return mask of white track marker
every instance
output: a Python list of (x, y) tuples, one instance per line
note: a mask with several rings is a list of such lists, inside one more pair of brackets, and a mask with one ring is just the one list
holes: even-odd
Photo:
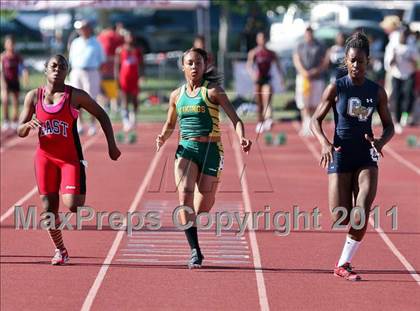
[[(416, 272), (416, 271), (413, 267), (404, 256), (397, 248), (392, 242), (382, 228), (378, 226), (377, 229), (374, 225), (372, 219), (369, 219), (369, 222), (392, 252), (404, 266), (411, 276), (417, 283), (420, 287), (420, 276)], [(396, 159), (398, 159), (394, 156), (400, 157), (401, 159), (396, 161), (399, 161), (411, 169), (416, 173), (419, 173), (414, 169), (418, 167), (413, 168), (407, 165), (404, 161), (410, 164), (412, 164), (404, 159), (398, 154), (394, 151), (391, 148), (387, 147), (387, 151)], [(315, 155), (311, 149), (309, 140), (301, 138), (307, 147), (318, 161), (320, 155), (317, 150)], [(292, 125), (296, 128), (295, 124)], [(393, 151), (394, 155), (392, 155)]]
[[(247, 224), (251, 247), (253, 255), (253, 263), (255, 270), (257, 285), (260, 307), (262, 311), (269, 311), (269, 306), (264, 278), (258, 244), (256, 236), (255, 231), (252, 230), (252, 225), (251, 220), (252, 219), (248, 218)], [(245, 211), (250, 214), (252, 211), (250, 197), (248, 188), (247, 177), (245, 168), (241, 153), (240, 147), (237, 139), (233, 138), (233, 148), (235, 152), (235, 157), (237, 165), (238, 174), (242, 188), (242, 198), (244, 203)]]
[[(37, 186), (34, 186), (30, 191), (21, 198), (8, 209), (0, 218), (0, 223), (3, 223), (3, 221), (12, 215), (16, 206), (20, 206), (23, 204), (39, 191), (38, 190)], [(83, 146), (83, 151), (85, 151), (98, 139), (98, 135), (94, 137), (89, 139)]]
[[(105, 259), (100, 269), (92, 286), (89, 291), (81, 308), (82, 311), (88, 311), (92, 306), (94, 300), (103, 281), (109, 267), (117, 251), (122, 239), (125, 231), (120, 230), (122, 231), (118, 231)], [(155, 154), (146, 174), (141, 183), (132, 202), (128, 211), (130, 213), (134, 212), (138, 205), (146, 190), (147, 185), (149, 184), (154, 172), (164, 150), (160, 150), (160, 152), (155, 153)], [(127, 219), (125, 218), (123, 222), (123, 227), (126, 227)]]

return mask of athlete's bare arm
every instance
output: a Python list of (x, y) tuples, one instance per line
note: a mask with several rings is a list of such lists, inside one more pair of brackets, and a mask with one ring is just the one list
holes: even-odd
[(296, 69), (299, 73), (301, 75), (306, 78), (309, 76), (308, 72), (303, 66), (300, 60), (299, 56), (297, 52), (294, 52), (293, 55), (293, 62)]
[(279, 74), (283, 77), (284, 80), (285, 77), (285, 72), (284, 72), (282, 67), (281, 64), (280, 59), (275, 52), (270, 50), (273, 54), (274, 55), (273, 60), (275, 64)]
[(241, 146), (244, 152), (249, 152), (252, 144), (250, 140), (245, 138), (245, 133), (244, 126), (242, 120), (238, 116), (231, 103), (226, 95), (225, 91), (222, 87), (215, 85), (211, 85), (208, 89), (208, 94), (210, 101), (221, 106), (231, 121), (234, 127), (240, 141)]
[(372, 145), (376, 150), (376, 151), (382, 155), (382, 149), (385, 144), (390, 141), (394, 134), (394, 127), (391, 115), (388, 106), (388, 100), (387, 95), (385, 91), (382, 87), (379, 87), (378, 94), (378, 106), (377, 110), (381, 120), (383, 129), (381, 137), (378, 139), (371, 137), (366, 137), (366, 139), (370, 141)]
[(327, 50), (323, 58), (318, 66), (309, 70), (308, 73), (308, 74), (310, 78), (314, 77), (318, 77), (321, 74), (326, 70), (328, 69), (330, 56), (329, 51)]
[(255, 54), (255, 49), (251, 49), (248, 53), (246, 68), (248, 73), (254, 82), (257, 78), (256, 73), (253, 67)]
[(109, 156), (113, 160), (117, 160), (121, 154), (121, 153), (116, 144), (114, 136), (113, 130), (110, 119), (106, 113), (85, 91), (78, 89), (73, 88), (71, 99), (72, 99), (72, 105), (77, 109), (83, 108), (91, 114), (99, 121), (107, 139)]
[(177, 119), (176, 104), (176, 102), (179, 96), (180, 91), (180, 87), (171, 93), (169, 103), (169, 107), (166, 120), (161, 131), (161, 134), (158, 135), (156, 139), (156, 143), (157, 151), (159, 151), (162, 146), (165, 142), (172, 134), (175, 128)]
[(25, 97), (23, 108), (19, 118), (19, 121), (17, 131), (18, 136), (25, 137), (29, 134), (30, 130), (39, 128), (41, 126), (41, 122), (32, 116), (35, 114), (35, 101), (37, 97), (37, 89), (29, 91)]
[(325, 134), (322, 127), (322, 123), (325, 117), (328, 113), (333, 105), (335, 105), (337, 93), (335, 84), (330, 84), (325, 90), (322, 96), (321, 102), (318, 106), (312, 118), (311, 123), (311, 129), (314, 134), (319, 141), (322, 147), (320, 165), (325, 168), (332, 160), (333, 156), (332, 157), (334, 147), (328, 139)]

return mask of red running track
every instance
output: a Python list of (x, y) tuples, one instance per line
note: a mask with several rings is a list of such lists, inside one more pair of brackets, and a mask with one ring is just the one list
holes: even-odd
[[(376, 202), (379, 207), (380, 224), (389, 240), (413, 268), (410, 272), (371, 226), (353, 263), (366, 281), (357, 283), (349, 283), (332, 276), (332, 268), (341, 250), (346, 233), (332, 230), (327, 205), (327, 175), (317, 165), (316, 153), (320, 150), (314, 139), (301, 139), (292, 124), (276, 124), (273, 133), (284, 131), (288, 134), (288, 144), (280, 147), (264, 145), (258, 138), (250, 155), (241, 155), (234, 143), (232, 129), (224, 128), (225, 167), (219, 192), (213, 212), (227, 210), (232, 212), (261, 211), (268, 205), (272, 216), (276, 211), (291, 212), (295, 204), (303, 211), (309, 211), (318, 206), (321, 212), (319, 230), (304, 230), (303, 225), (286, 236), (277, 236), (274, 227), (264, 231), (261, 217), (258, 231), (248, 231), (240, 238), (234, 235), (237, 226), (217, 237), (213, 232), (200, 232), (203, 251), (206, 257), (204, 269), (190, 272), (185, 266), (188, 249), (183, 235), (174, 228), (170, 217), (177, 200), (173, 184), (173, 159), (177, 139), (172, 138), (160, 154), (154, 152), (154, 138), (161, 124), (142, 124), (139, 129), (139, 144), (121, 146), (123, 154), (119, 162), (108, 160), (105, 138), (101, 136), (89, 143), (85, 155), (89, 163), (87, 204), (97, 211), (159, 211), (163, 226), (159, 231), (142, 230), (129, 237), (122, 231), (112, 230), (106, 223), (102, 231), (96, 230), (93, 220), (81, 231), (64, 231), (64, 238), (71, 257), (71, 265), (53, 268), (49, 263), (53, 249), (46, 233), (41, 229), (26, 231), (14, 229), (13, 217), (6, 217), (1, 224), (1, 310), (183, 310), (187, 308), (211, 310), (351, 310), (416, 310), (420, 299), (420, 282), (415, 281), (420, 269), (418, 250), (420, 239), (420, 211), (418, 207), (420, 175), (386, 151), (380, 166), (380, 184)], [(36, 141), (27, 139), (3, 151), (1, 155), (1, 216), (34, 187), (32, 158)], [(420, 150), (405, 147), (405, 135), (395, 137), (390, 146), (395, 153), (418, 168)], [(392, 230), (390, 220), (384, 213), (394, 205), (398, 206), (398, 230)], [(22, 203), (24, 207), (40, 205), (35, 193)], [(252, 124), (246, 128), (255, 141)], [(241, 158), (245, 164), (245, 171), (241, 165)]]

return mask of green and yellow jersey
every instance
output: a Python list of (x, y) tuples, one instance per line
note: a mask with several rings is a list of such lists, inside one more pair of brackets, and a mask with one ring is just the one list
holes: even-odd
[(185, 83), (181, 88), (180, 93), (176, 102), (176, 109), (181, 135), (181, 139), (185, 139), (202, 136), (219, 137), (221, 136), (219, 125), (220, 121), (219, 114), (219, 106), (212, 103), (211, 102), (208, 97), (208, 81), (204, 81), (199, 91), (195, 97), (192, 97), (187, 94), (187, 88)]

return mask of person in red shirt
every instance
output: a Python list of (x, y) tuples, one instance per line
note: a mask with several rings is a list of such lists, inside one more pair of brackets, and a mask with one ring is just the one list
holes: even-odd
[[(55, 215), (55, 218), (45, 218), (49, 226), (48, 232), (56, 248), (55, 255), (50, 262), (54, 265), (65, 264), (69, 259), (68, 254), (63, 242), (58, 214), (59, 206), (59, 191), (62, 195), (62, 201), (72, 212), (76, 212), (78, 207), (84, 205), (86, 191), (85, 168), (87, 162), (83, 159), (82, 149), (77, 130), (77, 118), (82, 107), (98, 119), (105, 134), (108, 144), (108, 152), (111, 160), (117, 160), (121, 153), (116, 144), (110, 120), (105, 112), (85, 91), (66, 85), (64, 81), (68, 71), (68, 63), (63, 55), (54, 55), (46, 62), (45, 71), (47, 82), (45, 86), (29, 91), (26, 95), (22, 112), (20, 116), (17, 132), (20, 137), (27, 137), (30, 131), (38, 129), (39, 144), (35, 156), (35, 172), (38, 189), (44, 210)], [(44, 213), (43, 217), (48, 217)]]
[[(107, 27), (101, 31), (97, 38), (104, 50), (106, 56), (106, 60), (102, 68), (102, 80), (101, 85), (104, 96), (108, 99), (111, 106), (111, 111), (117, 112), (118, 106), (118, 86), (114, 70), (115, 62), (115, 55), (116, 49), (124, 43), (124, 38), (112, 27)], [(108, 104), (108, 102), (105, 98), (106, 104)]]
[[(119, 85), (121, 93), (123, 126), (124, 131), (127, 132), (135, 128), (136, 124), (136, 119), (138, 108), (139, 79), (143, 77), (143, 56), (141, 50), (136, 47), (134, 37), (131, 32), (127, 32), (124, 37), (124, 44), (116, 50), (115, 65), (115, 76), (119, 77)], [(129, 102), (133, 102), (133, 111), (129, 113)]]
[[(4, 43), (5, 51), (0, 55), (1, 61), (1, 72), (0, 76), (1, 82), (1, 96), (3, 108), (3, 118), (2, 131), (6, 131), (10, 128), (16, 131), (19, 111), (19, 97), (20, 89), (19, 74), (22, 68), (24, 82), (26, 85), (28, 78), (28, 71), (23, 66), (23, 59), (19, 54), (15, 52), (15, 44), (13, 36), (6, 36)], [(9, 100), (10, 94), (12, 99), (13, 113), (11, 121), (9, 115)]]
[(256, 38), (257, 46), (248, 52), (247, 69), (254, 81), (256, 101), (258, 108), (258, 123), (256, 128), (256, 132), (259, 133), (270, 130), (273, 122), (272, 117), (272, 112), (271, 101), (272, 93), (271, 76), (270, 71), (272, 64), (275, 64), (280, 75), (284, 77), (283, 72), (278, 59), (276, 53), (270, 50), (266, 46), (266, 36), (264, 32), (259, 32)]

